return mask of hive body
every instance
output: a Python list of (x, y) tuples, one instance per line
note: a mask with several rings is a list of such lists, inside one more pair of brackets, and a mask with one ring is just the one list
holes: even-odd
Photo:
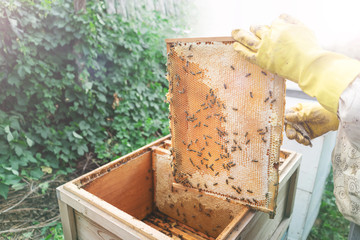
[(275, 202), (277, 194), (279, 153), (281, 144), (284, 108), (285, 101), (284, 97), (285, 85), (284, 79), (265, 71), (241, 58), (239, 54), (232, 49), (232, 38), (211, 38), (207, 39), (167, 39), (169, 92), (167, 96), (170, 106), (170, 122), (172, 138), (173, 172), (175, 181), (187, 187), (199, 189), (204, 192), (231, 201), (241, 202), (263, 211), (273, 213), (275, 209)]

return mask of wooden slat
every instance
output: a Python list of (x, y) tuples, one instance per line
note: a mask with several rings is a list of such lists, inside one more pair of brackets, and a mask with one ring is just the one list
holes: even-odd
[(295, 196), (297, 188), (296, 189), (299, 174), (300, 168), (298, 167), (294, 174), (293, 173), (289, 181), (289, 191), (287, 195), (287, 202), (285, 211), (284, 216), (286, 217), (290, 217), (293, 211), (295, 199)]
[(166, 136), (161, 138), (137, 150), (119, 158), (100, 167), (71, 181), (71, 183), (72, 183), (80, 187), (87, 184), (88, 183), (95, 180), (96, 178), (100, 178), (104, 175), (113, 170), (121, 166), (125, 163), (151, 150), (151, 147), (163, 144), (164, 140), (168, 140), (172, 137), (169, 135)]
[(147, 215), (152, 212), (153, 200), (153, 183), (151, 155), (151, 150), (126, 163), (120, 168), (118, 168), (101, 177), (96, 179), (85, 186), (84, 189), (110, 204), (139, 219), (143, 218)]
[(66, 204), (62, 201), (58, 199), (58, 202), (61, 220), (63, 228), (63, 232), (65, 240), (76, 240), (77, 238), (77, 233), (75, 223), (74, 213), (73, 209)]
[(78, 238), (76, 239), (83, 240), (88, 240), (92, 239), (92, 240), (96, 239), (111, 240), (122, 240), (114, 234), (93, 221), (86, 217), (82, 214), (76, 211), (75, 210), (76, 226), (78, 230)]
[[(57, 188), (58, 198), (70, 207), (82, 214), (113, 233), (117, 236), (123, 239), (130, 240), (137, 239), (170, 240), (170, 238), (128, 214), (102, 200), (81, 188), (80, 189), (70, 183), (68, 183)], [(64, 188), (66, 184), (68, 188)]]

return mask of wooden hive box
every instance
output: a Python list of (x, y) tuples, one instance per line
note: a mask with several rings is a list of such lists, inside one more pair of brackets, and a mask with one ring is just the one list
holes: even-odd
[(301, 155), (296, 153), (282, 150), (280, 156), (280, 169), (279, 193), (277, 200), (277, 212), (274, 219), (269, 219), (268, 214), (253, 210), (246, 206), (232, 202), (227, 201), (184, 188), (183, 190), (178, 186), (174, 187), (170, 164), (170, 157), (171, 137), (167, 136), (156, 141), (57, 188), (57, 194), (65, 239), (227, 239), (281, 239), (289, 224), (291, 216)]

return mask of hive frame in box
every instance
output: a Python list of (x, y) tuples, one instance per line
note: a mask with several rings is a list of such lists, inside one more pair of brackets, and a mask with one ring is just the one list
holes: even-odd
[(212, 38), (195, 38), (167, 39), (168, 64), (167, 62), (169, 86), (167, 97), (170, 107), (170, 121), (173, 151), (173, 167), (174, 181), (190, 189), (197, 189), (208, 195), (224, 199), (230, 199), (268, 213), (273, 217), (275, 213), (275, 204), (278, 191), (278, 177), (279, 155), (284, 121), (285, 95), (285, 79), (266, 71), (242, 58), (232, 47), (234, 40), (230, 37), (214, 37)]
[[(172, 239), (160, 232), (112, 205), (100, 198), (82, 188), (82, 184), (86, 184), (95, 179), (104, 177), (109, 172), (114, 171), (124, 164), (149, 151), (156, 151), (157, 147), (165, 144), (169, 144), (169, 135), (156, 141), (136, 151), (103, 166), (93, 171), (67, 183), (57, 188), (57, 195), (59, 203), (61, 219), (63, 226), (65, 239), (102, 239), (101, 236), (107, 236), (115, 239), (119, 238), (126, 239)], [(300, 160), (300, 155), (292, 152), (287, 152), (287, 160), (284, 164), (280, 166), (280, 177), (279, 192), (288, 195), (282, 198), (282, 204), (284, 208), (283, 213), (276, 216), (275, 220), (267, 221), (267, 214), (260, 212), (256, 212), (245, 207), (245, 211), (241, 214), (235, 217), (231, 222), (217, 238), (218, 240), (227, 239), (234, 239), (239, 236), (247, 237), (251, 239), (253, 235), (257, 236), (260, 228), (260, 223), (268, 225), (261, 228), (265, 232), (274, 227), (275, 222), (278, 223), (277, 228), (271, 235), (276, 239), (280, 239), (289, 224), (289, 218), (291, 215)], [(166, 149), (161, 151), (166, 153)], [(256, 231), (251, 231), (256, 227)]]

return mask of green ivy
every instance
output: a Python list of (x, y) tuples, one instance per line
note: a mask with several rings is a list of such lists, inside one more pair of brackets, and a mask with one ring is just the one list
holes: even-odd
[(322, 200), (318, 216), (316, 220), (314, 225), (311, 230), (308, 237), (309, 240), (326, 239), (346, 240), (348, 237), (350, 222), (344, 218), (338, 209), (336, 205), (336, 201), (334, 193), (333, 172), (332, 169), (326, 181), (325, 189), (323, 193)]
[(174, 36), (174, 26), (180, 23), (173, 18), (165, 17), (155, 11), (149, 12), (139, 9), (139, 17), (127, 20), (116, 14), (107, 14), (104, 1), (88, 0), (86, 11), (74, 13), (72, 0), (41, 1), (37, 0), (8, 0), (0, 2), (0, 195), (6, 198), (9, 187), (20, 190), (25, 184), (24, 179), (39, 179), (45, 174), (43, 168), (59, 170), (63, 173), (70, 172), (78, 160), (87, 154), (94, 153), (97, 159), (106, 162), (134, 150), (159, 137), (168, 134), (167, 106), (164, 102), (167, 85), (165, 77), (165, 49), (164, 38)]

